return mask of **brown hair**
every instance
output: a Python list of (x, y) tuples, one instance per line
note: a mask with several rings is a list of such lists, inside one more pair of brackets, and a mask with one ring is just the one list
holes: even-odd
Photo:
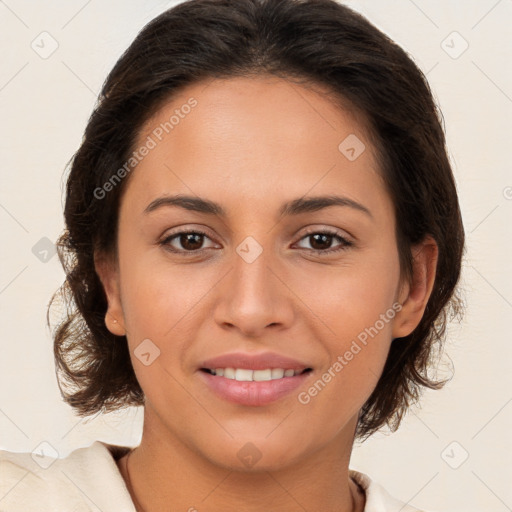
[(464, 247), (464, 233), (454, 179), (447, 155), (441, 119), (425, 77), (404, 51), (363, 17), (333, 0), (189, 0), (168, 10), (147, 24), (114, 66), (104, 84), (97, 104), (88, 122), (82, 144), (72, 160), (66, 191), (65, 215), (66, 229), (59, 240), (59, 253), (67, 278), (52, 302), (60, 295), (68, 306), (65, 319), (54, 330), (54, 352), (59, 383), (63, 397), (81, 416), (144, 403), (144, 395), (133, 372), (126, 338), (112, 335), (104, 324), (107, 300), (94, 266), (94, 252), (113, 253), (115, 249), (120, 198), (129, 176), (102, 197), (97, 192), (128, 160), (141, 127), (157, 111), (160, 105), (186, 86), (203, 79), (268, 74), (321, 85), (364, 117), (373, 141), (385, 181), (394, 204), (397, 222), (396, 233), (402, 276), (410, 280), (412, 268), (411, 246), (431, 234), (440, 249), (434, 286), (423, 317), (416, 329), (408, 336), (393, 342), (379, 383), (361, 410), (356, 436), (364, 439), (385, 424), (396, 430), (408, 406), (418, 400), (422, 387), (439, 388), (444, 384), (427, 375), (445, 335), (447, 321), (461, 312), (461, 302), (456, 293)]

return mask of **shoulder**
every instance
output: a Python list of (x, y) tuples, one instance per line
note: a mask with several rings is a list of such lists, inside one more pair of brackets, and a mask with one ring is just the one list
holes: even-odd
[(350, 470), (350, 475), (364, 491), (366, 495), (366, 504), (363, 512), (428, 512), (426, 511), (422, 511), (403, 502), (393, 497), (379, 484), (371, 479), (368, 475), (354, 470)]
[(130, 448), (95, 441), (91, 446), (77, 449), (64, 458), (56, 458), (36, 453), (17, 453), (0, 449), (0, 508), (2, 512), (84, 512), (100, 510), (104, 512), (114, 511), (118, 512), (135, 512), (123, 479), (118, 469), (115, 459)]

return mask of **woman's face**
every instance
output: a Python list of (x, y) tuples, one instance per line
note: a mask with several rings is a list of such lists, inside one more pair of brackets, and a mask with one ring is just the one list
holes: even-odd
[(218, 80), (193, 84), (162, 108), (141, 131), (136, 147), (139, 162), (128, 181), (120, 208), (117, 261), (113, 267), (98, 265), (109, 299), (107, 326), (117, 334), (127, 334), (133, 366), (146, 398), (144, 435), (180, 447), (223, 467), (276, 468), (317, 455), (336, 456), (351, 443), (358, 413), (376, 385), (393, 338), (410, 334), (423, 313), (408, 307), (409, 286), (401, 288), (393, 206), (383, 182), (368, 139), (356, 119), (313, 90), (276, 78), (261, 77)]

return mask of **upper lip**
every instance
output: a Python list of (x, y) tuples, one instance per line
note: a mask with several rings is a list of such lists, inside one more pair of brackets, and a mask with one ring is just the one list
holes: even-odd
[(292, 369), (297, 371), (301, 371), (311, 367), (311, 366), (295, 359), (274, 353), (268, 352), (256, 354), (252, 354), (237, 352), (222, 355), (206, 360), (200, 365), (200, 369), (233, 368), (257, 370), (281, 368), (282, 369)]

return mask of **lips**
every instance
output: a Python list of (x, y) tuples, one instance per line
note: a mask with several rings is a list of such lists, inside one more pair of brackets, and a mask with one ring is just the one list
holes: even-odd
[(203, 361), (199, 369), (199, 376), (215, 395), (224, 400), (241, 405), (254, 406), (263, 406), (279, 400), (298, 388), (308, 379), (312, 371), (312, 367), (303, 362), (281, 355), (267, 352), (255, 355), (240, 353), (227, 354)]

